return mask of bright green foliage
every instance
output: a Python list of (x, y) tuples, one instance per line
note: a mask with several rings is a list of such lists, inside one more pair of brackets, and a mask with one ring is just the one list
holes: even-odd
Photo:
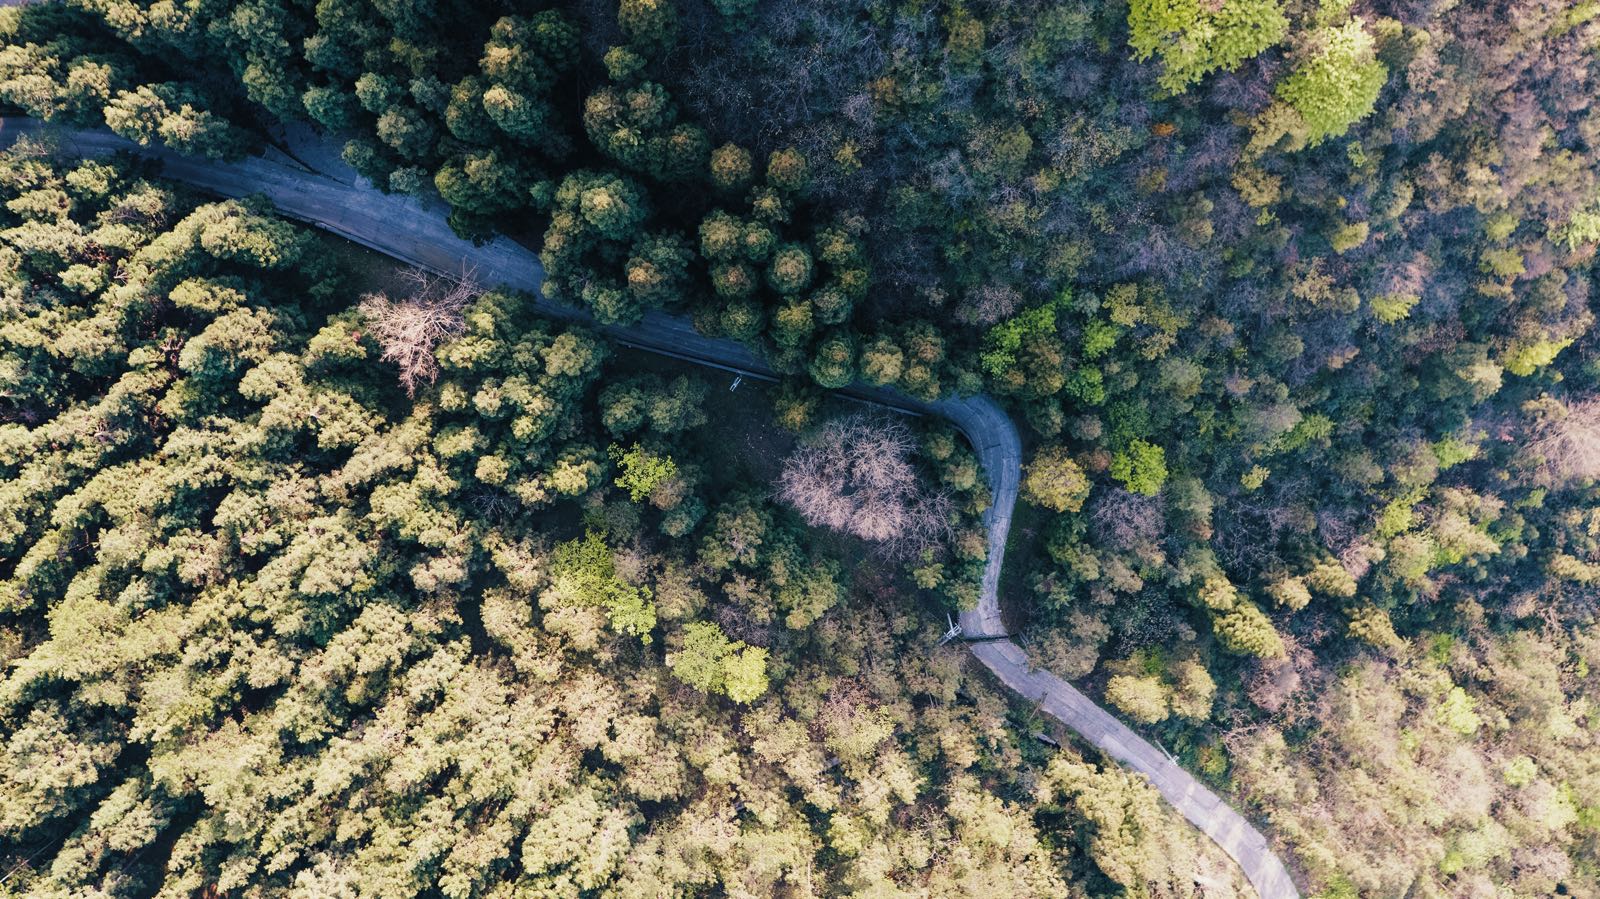
[(1515, 787), (1523, 786), (1531, 782), (1538, 774), (1538, 766), (1530, 757), (1523, 755), (1513, 759), (1505, 765), (1502, 774), (1504, 781), (1509, 785)]
[(1168, 475), (1164, 448), (1136, 438), (1112, 458), (1110, 474), (1123, 484), (1129, 492), (1153, 496), (1161, 491)]
[(1013, 366), (1026, 338), (1053, 334), (1056, 326), (1056, 304), (1047, 304), (1029, 310), (990, 329), (985, 336), (985, 347), (981, 359), (985, 371), (992, 376), (998, 377)]
[(703, 692), (725, 695), (739, 703), (750, 703), (766, 692), (768, 685), (766, 674), (768, 650), (729, 640), (717, 624), (710, 622), (690, 622), (683, 627), (681, 646), (673, 655), (670, 665), (675, 676)]
[(1068, 386), (1066, 348), (1057, 329), (1058, 311), (1065, 306), (1068, 296), (1064, 294), (1053, 301), (1026, 311), (991, 328), (984, 336), (984, 348), (979, 358), (981, 366), (999, 391), (1029, 399), (1044, 399), (1058, 393)]
[(1089, 321), (1084, 327), (1081, 350), (1085, 359), (1095, 359), (1105, 355), (1116, 345), (1119, 332), (1117, 327), (1109, 322), (1098, 320)]
[(1159, 58), (1163, 67), (1159, 82), (1164, 89), (1176, 93), (1199, 81), (1206, 74), (1221, 69), (1230, 70), (1283, 41), (1290, 25), (1279, 0), (1233, 0), (1214, 4), (1196, 0), (1130, 0), (1128, 16), (1129, 42), (1138, 60), (1147, 60), (1153, 55)]
[(1565, 223), (1553, 229), (1552, 236), (1570, 250), (1574, 250), (1585, 244), (1600, 241), (1600, 210), (1591, 207), (1574, 211)]
[(769, 653), (765, 648), (744, 646), (735, 654), (731, 654), (723, 659), (724, 679), (724, 689), (729, 698), (739, 703), (751, 703), (766, 693), (768, 689), (768, 680), (766, 670)]
[(1437, 709), (1436, 716), (1440, 724), (1464, 736), (1469, 736), (1476, 732), (1483, 722), (1475, 710), (1473, 701), (1460, 686), (1453, 686), (1446, 694)]
[(1242, 602), (1237, 607), (1212, 617), (1213, 629), (1219, 641), (1230, 652), (1264, 658), (1278, 658), (1286, 654), (1282, 639), (1265, 615), (1253, 604)]
[(675, 676), (699, 690), (709, 693), (721, 692), (725, 682), (724, 660), (733, 653), (734, 644), (714, 622), (690, 622), (683, 627), (681, 646), (673, 655), (670, 665)]
[(613, 629), (620, 633), (639, 637), (642, 643), (649, 644), (656, 621), (656, 611), (648, 588), (631, 584), (618, 577), (613, 552), (600, 534), (590, 531), (584, 538), (567, 542), (557, 547), (551, 557), (551, 597), (548, 601), (560, 604), (593, 605), (603, 607)]
[(616, 485), (628, 491), (630, 497), (635, 503), (648, 497), (660, 487), (678, 476), (678, 467), (670, 456), (653, 453), (636, 443), (625, 450), (614, 444), (609, 449), (610, 455), (622, 470), (615, 481)]
[(1169, 713), (1169, 700), (1167, 688), (1156, 677), (1146, 676), (1117, 675), (1108, 680), (1105, 690), (1106, 700), (1137, 722), (1143, 724), (1154, 724), (1166, 719)]
[(1053, 447), (1042, 451), (1028, 464), (1023, 480), (1023, 491), (1029, 501), (1057, 512), (1075, 512), (1080, 510), (1090, 491), (1090, 483), (1081, 468), (1063, 447)]
[(1322, 29), (1306, 39), (1309, 50), (1290, 75), (1277, 85), (1276, 95), (1303, 118), (1308, 143), (1314, 147), (1329, 138), (1343, 135), (1351, 125), (1370, 114), (1387, 79), (1387, 68), (1375, 58), (1373, 40), (1360, 19), (1352, 19), (1340, 26)]
[(1415, 294), (1385, 294), (1371, 298), (1371, 306), (1374, 314), (1382, 323), (1391, 324), (1404, 320), (1409, 314), (1412, 308), (1420, 301), (1420, 297)]
[(1506, 371), (1517, 376), (1526, 377), (1543, 367), (1550, 365), (1561, 352), (1573, 343), (1571, 339), (1556, 340), (1535, 338), (1514, 342), (1506, 353), (1503, 362)]

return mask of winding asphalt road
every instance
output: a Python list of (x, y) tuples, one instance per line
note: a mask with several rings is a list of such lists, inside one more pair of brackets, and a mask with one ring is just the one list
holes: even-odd
[[(385, 195), (362, 182), (340, 162), (331, 144), (307, 133), (292, 130), (284, 137), (285, 148), (232, 163), (183, 156), (159, 147), (142, 147), (107, 131), (51, 129), (31, 118), (0, 118), (0, 147), (7, 147), (24, 134), (59, 141), (63, 154), (93, 158), (126, 151), (161, 161), (165, 175), (223, 197), (265, 196), (283, 213), (420, 268), (451, 277), (468, 271), (482, 284), (502, 284), (538, 295), (539, 310), (553, 318), (584, 323), (627, 345), (765, 379), (776, 379), (777, 373), (753, 351), (738, 342), (702, 336), (685, 320), (656, 311), (631, 326), (599, 325), (585, 312), (542, 297), (543, 269), (535, 253), (503, 237), (478, 247), (455, 236), (446, 223), (447, 209), (440, 199)], [(840, 392), (894, 408), (942, 417), (952, 422), (971, 442), (988, 477), (993, 499), (984, 519), (988, 532), (988, 556), (978, 608), (961, 613), (960, 625), (974, 655), (1006, 685), (1122, 763), (1146, 775), (1158, 791), (1237, 862), (1262, 899), (1300, 899), (1291, 878), (1262, 835), (1238, 813), (1168, 757), (1060, 677), (1031, 667), (1024, 651), (1007, 637), (999, 609), (999, 580), (1020, 480), (1021, 444), (1014, 423), (992, 399), (982, 396), (923, 402), (893, 391), (862, 386)]]

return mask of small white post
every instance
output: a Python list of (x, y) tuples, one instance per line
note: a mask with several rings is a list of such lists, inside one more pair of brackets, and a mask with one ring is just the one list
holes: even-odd
[(940, 640), (939, 645), (944, 645), (960, 636), (962, 632), (961, 626), (953, 621), (947, 612), (947, 622), (949, 626), (947, 631)]

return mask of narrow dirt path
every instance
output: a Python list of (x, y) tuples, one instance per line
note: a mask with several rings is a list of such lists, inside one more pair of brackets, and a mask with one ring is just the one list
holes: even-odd
[[(989, 479), (993, 500), (984, 520), (988, 531), (988, 556), (978, 608), (961, 613), (960, 625), (976, 658), (1008, 686), (1120, 762), (1146, 775), (1158, 791), (1240, 865), (1262, 899), (1299, 899), (1299, 892), (1265, 838), (1250, 823), (1170, 758), (1058, 676), (1030, 667), (1025, 652), (1006, 637), (999, 606), (999, 580), (1020, 480), (1021, 443), (1014, 423), (992, 399), (982, 396), (922, 402), (888, 389), (859, 387), (840, 392), (894, 408), (940, 416), (952, 422), (970, 440)], [(410, 264), (450, 277), (470, 272), (477, 281), (540, 293), (544, 271), (535, 253), (503, 237), (477, 247), (449, 231), (443, 201), (381, 194), (342, 171), (323, 174), (282, 153), (229, 163), (183, 156), (161, 148), (145, 148), (102, 130), (62, 131), (26, 118), (0, 118), (0, 148), (25, 135), (50, 136), (69, 155), (92, 158), (125, 151), (162, 161), (164, 174), (225, 198), (262, 194), (283, 213)], [(541, 293), (538, 307), (553, 318), (589, 324), (622, 344), (767, 379), (777, 375), (756, 353), (738, 342), (699, 335), (686, 320), (654, 310), (635, 326), (602, 326), (584, 311), (546, 300)], [(297, 158), (326, 161), (337, 155), (313, 144), (293, 148)], [(299, 144), (315, 139), (300, 133)]]

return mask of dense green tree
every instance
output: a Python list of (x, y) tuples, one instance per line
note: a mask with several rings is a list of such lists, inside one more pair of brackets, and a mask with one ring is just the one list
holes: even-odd
[(642, 430), (661, 435), (674, 435), (706, 423), (705, 404), (709, 387), (702, 379), (690, 376), (679, 376), (669, 382), (652, 373), (612, 381), (600, 394), (601, 419), (607, 430), (616, 437), (626, 437)]
[(1321, 29), (1305, 38), (1307, 47), (1299, 64), (1276, 88), (1277, 96), (1299, 116), (1304, 141), (1314, 147), (1329, 138), (1343, 135), (1352, 124), (1371, 114), (1387, 77), (1387, 68), (1376, 59), (1373, 39), (1360, 19), (1352, 19), (1340, 26)]
[(560, 544), (551, 555), (551, 584), (540, 597), (540, 605), (553, 613), (569, 607), (597, 606), (603, 608), (612, 628), (619, 633), (637, 637), (648, 645), (657, 619), (649, 588), (626, 582), (618, 576), (613, 551), (599, 534), (591, 531), (585, 538)]
[(818, 345), (808, 366), (808, 370), (815, 381), (821, 386), (827, 388), (847, 387), (856, 377), (855, 359), (856, 350), (848, 335), (835, 334), (823, 339)]
[(578, 60), (578, 30), (554, 10), (547, 10), (526, 18), (507, 15), (495, 22), (485, 43), (480, 67), (487, 83), (480, 102), (491, 120), (508, 135), (531, 144), (552, 143), (561, 146), (568, 140), (559, 124), (549, 98), (561, 78)]
[(105, 108), (105, 125), (123, 136), (147, 146), (157, 137), (165, 144), (181, 152), (199, 154), (214, 158), (227, 158), (242, 155), (250, 140), (225, 120), (211, 113), (197, 92), (181, 84), (164, 83), (140, 86), (136, 90), (119, 92)]
[(677, 11), (671, 0), (621, 0), (618, 7), (618, 25), (631, 43), (645, 53), (654, 53), (665, 49), (671, 45), (676, 35), (677, 25)]
[(1029, 501), (1057, 512), (1075, 512), (1080, 510), (1090, 491), (1090, 484), (1081, 468), (1063, 448), (1057, 447), (1041, 452), (1028, 464), (1023, 482), (1023, 490)]
[(621, 258), (624, 249), (639, 241), (639, 246), (661, 260), (664, 266), (657, 266), (646, 256), (647, 265), (636, 266), (640, 272), (656, 276), (640, 284), (646, 297), (656, 285), (669, 291), (682, 257), (671, 240), (641, 240), (640, 228), (650, 212), (644, 192), (638, 185), (615, 174), (585, 171), (566, 176), (555, 191), (550, 226), (546, 229), (541, 257), (547, 272), (546, 292), (555, 297), (575, 299), (590, 307), (602, 322), (636, 322), (645, 309), (641, 296), (633, 290), (632, 272)]
[(708, 169), (710, 148), (705, 132), (698, 126), (678, 121), (678, 109), (661, 85), (650, 81), (633, 85), (605, 87), (590, 95), (585, 102), (583, 120), (588, 137), (598, 149), (623, 167), (665, 181), (680, 181), (703, 178)]
[(1122, 483), (1129, 492), (1147, 495), (1159, 493), (1166, 481), (1168, 474), (1163, 448), (1135, 438), (1123, 451), (1116, 454), (1111, 461), (1110, 470), (1112, 476)]
[(709, 157), (711, 181), (718, 189), (731, 193), (736, 193), (748, 185), (752, 176), (752, 159), (749, 151), (735, 144), (729, 143), (716, 148)]
[(703, 692), (723, 694), (740, 703), (750, 703), (767, 691), (766, 665), (767, 653), (764, 649), (729, 640), (714, 622), (691, 622), (684, 627), (681, 645), (669, 663), (675, 676)]
[(1128, 11), (1129, 42), (1140, 60), (1158, 56), (1162, 64), (1161, 85), (1169, 91), (1180, 92), (1214, 70), (1234, 68), (1284, 40), (1290, 25), (1279, 0), (1250, 0), (1212, 5), (1192, 0), (1132, 0)]
[(631, 499), (637, 502), (650, 496), (679, 476), (678, 466), (670, 456), (651, 452), (636, 443), (625, 450), (613, 445), (608, 452), (621, 470), (615, 484), (629, 492)]
[(1167, 689), (1157, 678), (1147, 676), (1117, 675), (1108, 680), (1105, 691), (1106, 700), (1137, 722), (1148, 725), (1158, 723), (1166, 718), (1169, 712), (1169, 698)]

